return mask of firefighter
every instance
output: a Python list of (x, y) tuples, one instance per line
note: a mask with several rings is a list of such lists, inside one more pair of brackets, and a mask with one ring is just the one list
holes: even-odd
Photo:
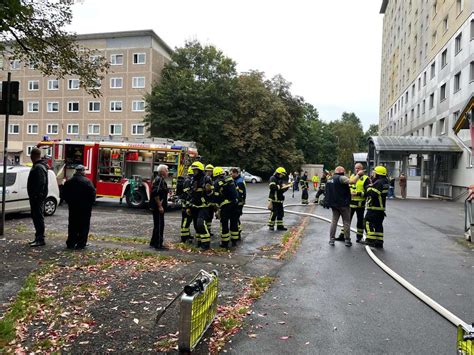
[(219, 212), (221, 225), (221, 243), (219, 247), (228, 248), (230, 239), (232, 242), (232, 246), (236, 246), (239, 235), (237, 207), (238, 205), (238, 196), (236, 187), (232, 177), (224, 174), (224, 170), (220, 167), (215, 167), (213, 171), (214, 185), (214, 201), (219, 208)]
[(303, 204), (307, 204), (310, 202), (308, 201), (309, 195), (308, 197), (309, 184), (308, 179), (307, 172), (305, 171), (300, 180), (300, 184), (302, 191), (302, 198), (301, 203)]
[[(211, 201), (209, 202), (208, 213), (208, 219), (206, 220), (206, 224), (211, 237), (213, 236), (213, 234), (211, 230), (212, 225), (212, 221), (214, 217), (215, 212), (217, 211), (217, 207), (215, 203)], [(212, 184), (213, 178), (213, 172), (214, 166), (211, 164), (207, 164), (205, 167), (205, 172), (206, 176), (210, 179)]]
[(284, 210), (283, 208), (284, 194), (288, 189), (291, 185), (290, 184), (284, 185), (284, 177), (286, 174), (286, 170), (282, 167), (278, 167), (275, 172), (270, 178), (269, 187), (270, 190), (269, 195), (269, 201), (271, 204), (271, 211), (270, 218), (268, 222), (269, 230), (274, 230), (275, 222), (277, 226), (277, 230), (282, 230), (284, 231), (288, 229), (283, 225)]
[(383, 248), (383, 222), (385, 215), (386, 198), (389, 187), (389, 182), (387, 178), (387, 171), (385, 167), (381, 166), (376, 166), (374, 169), (374, 177), (372, 183), (368, 185), (366, 192), (366, 207), (367, 211), (365, 216), (366, 244), (375, 247)]
[[(364, 230), (364, 223), (365, 201), (366, 203), (365, 192), (370, 184), (370, 180), (367, 175), (363, 175), (359, 175), (360, 170), (363, 172), (363, 165), (360, 163), (356, 163), (354, 169), (356, 173), (350, 176), (350, 182), (351, 200), (350, 204), (351, 210), (351, 222), (355, 213), (357, 217), (357, 229), (356, 242), (359, 243), (362, 241)], [(344, 229), (342, 229), (337, 239), (335, 240), (344, 241)], [(356, 177), (358, 174), (359, 178), (356, 182)]]
[(238, 204), (237, 208), (238, 222), (239, 237), (238, 238), (240, 241), (241, 237), (241, 233), (242, 231), (240, 217), (242, 216), (243, 212), (243, 208), (246, 202), (246, 184), (244, 179), (237, 168), (232, 168), (231, 171), (231, 175), (234, 180), (236, 187), (238, 195)]
[(178, 182), (176, 191), (181, 201), (182, 207), (181, 235), (181, 242), (192, 242), (193, 238), (190, 233), (190, 225), (192, 221), (192, 213), (191, 215), (189, 196), (190, 196), (192, 179), (193, 175), (193, 171), (190, 166), (188, 169), (187, 175), (182, 183), (182, 188), (179, 188), (180, 184)]
[(326, 170), (324, 170), (322, 176), (320, 180), (319, 188), (316, 194), (314, 203), (318, 203), (321, 195), (324, 195), (325, 191), (326, 184), (328, 179), (328, 171)]
[(212, 182), (209, 177), (204, 174), (204, 165), (200, 162), (195, 162), (190, 166), (194, 173), (191, 184), (190, 197), (190, 211), (187, 213), (192, 215), (194, 227), (196, 231), (196, 237), (198, 246), (205, 250), (210, 249), (210, 235), (207, 226), (209, 201), (212, 196)]

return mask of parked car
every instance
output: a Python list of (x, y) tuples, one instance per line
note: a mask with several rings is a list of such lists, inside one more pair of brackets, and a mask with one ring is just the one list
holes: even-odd
[[(7, 166), (6, 187), (6, 198), (5, 209), (6, 213), (19, 212), (26, 212), (30, 211), (30, 207), (27, 189), (27, 182), (29, 173), (31, 168), (24, 166)], [(59, 190), (55, 174), (52, 170), (48, 170), (48, 195), (45, 201), (45, 216), (52, 216), (55, 212), (60, 199)], [(0, 165), (0, 182), (3, 181), (3, 167)], [(0, 186), (0, 204), (2, 200), (2, 186)]]
[(242, 176), (244, 177), (245, 182), (256, 183), (260, 183), (262, 182), (262, 178), (258, 176), (253, 175), (247, 172), (242, 172)]

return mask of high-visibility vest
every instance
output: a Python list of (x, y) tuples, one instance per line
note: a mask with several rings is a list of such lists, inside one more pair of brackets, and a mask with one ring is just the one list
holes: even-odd
[[(366, 196), (365, 198), (365, 193), (364, 186), (365, 182), (368, 177), (367, 175), (362, 175), (364, 176), (360, 177), (356, 183), (350, 185), (351, 193), (356, 193), (356, 195), (352, 195), (350, 200), (355, 202), (356, 203), (351, 203), (351, 207), (355, 208), (364, 206), (362, 202), (365, 202)], [(351, 175), (350, 179), (354, 179), (356, 175)]]

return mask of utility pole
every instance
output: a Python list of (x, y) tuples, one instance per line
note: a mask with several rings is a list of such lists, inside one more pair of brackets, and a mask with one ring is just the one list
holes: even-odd
[(0, 236), (4, 236), (5, 216), (6, 195), (7, 189), (6, 185), (7, 171), (8, 145), (9, 115), (23, 115), (23, 101), (19, 101), (19, 82), (11, 82), (11, 72), (8, 72), (7, 81), (2, 83), (2, 96), (0, 102), (0, 114), (5, 114), (4, 142), (3, 157), (2, 186), (2, 216), (0, 222)]

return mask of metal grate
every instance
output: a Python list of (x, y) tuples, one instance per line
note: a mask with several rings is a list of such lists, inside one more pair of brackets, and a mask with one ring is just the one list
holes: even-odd
[(217, 310), (218, 283), (217, 272), (208, 273), (202, 269), (195, 279), (200, 280), (202, 289), (191, 294), (185, 290), (185, 294), (181, 297), (180, 308), (179, 343), (179, 351), (191, 351), (197, 345), (201, 338), (212, 322), (215, 317)]

